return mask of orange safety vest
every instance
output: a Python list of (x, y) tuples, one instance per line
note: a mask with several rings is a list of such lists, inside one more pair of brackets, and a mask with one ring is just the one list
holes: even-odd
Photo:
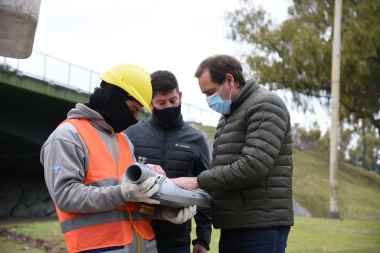
[[(132, 225), (143, 239), (149, 240), (153, 239), (155, 235), (150, 224), (150, 216), (138, 212), (139, 204), (130, 202), (125, 205), (118, 207), (110, 211), (94, 213), (70, 213), (62, 211), (56, 206), (58, 216), (68, 249), (68, 252), (72, 253), (86, 250), (116, 246), (122, 246), (130, 244), (133, 240)], [(127, 142), (121, 133), (117, 134), (119, 149), (119, 160), (117, 165), (99, 135), (91, 124), (87, 120), (81, 119), (71, 119), (63, 121), (72, 123), (76, 128), (87, 146), (89, 157), (89, 168), (84, 180), (84, 185), (100, 186), (99, 181), (102, 187), (106, 186), (117, 185), (118, 181), (125, 172), (127, 168), (133, 162), (131, 153)]]

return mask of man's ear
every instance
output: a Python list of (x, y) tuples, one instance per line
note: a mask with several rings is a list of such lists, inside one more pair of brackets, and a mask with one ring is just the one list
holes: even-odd
[(181, 104), (182, 101), (182, 91), (179, 91), (179, 100)]
[(234, 82), (234, 78), (231, 74), (227, 73), (229, 74), (226, 74), (226, 78), (228, 87), (231, 89), (235, 87), (236, 87)]
[(150, 107), (151, 111), (155, 110), (154, 109), (153, 105), (152, 104), (151, 102)]

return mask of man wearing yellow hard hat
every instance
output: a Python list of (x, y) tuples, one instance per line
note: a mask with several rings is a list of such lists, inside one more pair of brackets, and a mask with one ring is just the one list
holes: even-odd
[[(40, 159), (44, 169), (45, 181), (51, 197), (55, 204), (57, 213), (66, 242), (68, 252), (131, 252), (152, 253), (157, 252), (155, 237), (150, 222), (152, 217), (140, 211), (140, 203), (159, 204), (159, 200), (149, 198), (160, 189), (153, 176), (139, 184), (133, 184), (126, 180), (124, 175), (128, 166), (136, 162), (133, 152), (133, 146), (126, 135), (121, 132), (129, 126), (135, 124), (138, 112), (144, 107), (150, 112), (150, 105), (152, 97), (151, 79), (148, 73), (138, 66), (131, 64), (120, 64), (106, 71), (101, 77), (101, 83), (90, 96), (89, 102), (85, 104), (79, 103), (68, 112), (67, 119), (62, 122), (48, 138), (42, 147)], [(188, 206), (173, 215), (169, 208), (164, 207), (156, 208), (153, 218), (167, 220), (179, 225), (195, 216), (196, 206)]]

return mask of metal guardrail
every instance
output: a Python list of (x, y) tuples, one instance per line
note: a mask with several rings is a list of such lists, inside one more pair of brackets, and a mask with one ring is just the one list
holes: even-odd
[(25, 75), (31, 76), (38, 79), (43, 80), (49, 83), (56, 84), (66, 87), (78, 90), (82, 92), (89, 93), (93, 90), (93, 88), (99, 84), (99, 79), (100, 73), (91, 70), (42, 53), (34, 50), (32, 54), (28, 59), (17, 59), (4, 57), (0, 57), (0, 61), (1, 67), (10, 70), (21, 72)]
[[(34, 50), (31, 56), (26, 59), (17, 59), (0, 56), (0, 68), (6, 69), (12, 71), (23, 72), (21, 74), (45, 81), (52, 84), (61, 86), (76, 90), (79, 92), (90, 94), (95, 87), (99, 85), (100, 81), (99, 77), (101, 73), (88, 69), (43, 53)], [(182, 113), (185, 121), (190, 122), (202, 123), (204, 125), (216, 126), (219, 115), (212, 112), (185, 102), (182, 102)]]

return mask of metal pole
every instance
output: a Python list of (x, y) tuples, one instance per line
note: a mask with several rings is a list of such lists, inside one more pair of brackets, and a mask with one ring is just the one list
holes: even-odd
[(340, 63), (341, 41), (341, 30), (342, 8), (342, 0), (335, 0), (334, 12), (333, 43), (332, 66), (332, 86), (331, 95), (332, 99), (331, 106), (331, 111), (332, 115), (331, 119), (330, 148), (330, 207), (329, 218), (334, 219), (339, 219), (338, 200), (338, 160), (337, 149), (338, 145), (339, 106), (340, 80)]

